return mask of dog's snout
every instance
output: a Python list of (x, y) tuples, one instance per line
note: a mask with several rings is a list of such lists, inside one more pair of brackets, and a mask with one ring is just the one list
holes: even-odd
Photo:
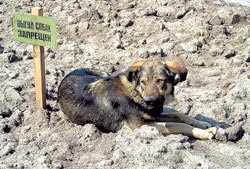
[(164, 101), (164, 97), (158, 97), (150, 96), (146, 96), (145, 98), (144, 96), (144, 101), (147, 105), (156, 106), (162, 105)]
[(153, 104), (158, 100), (154, 97), (152, 96), (148, 96), (144, 98), (144, 102), (149, 105), (152, 104)]

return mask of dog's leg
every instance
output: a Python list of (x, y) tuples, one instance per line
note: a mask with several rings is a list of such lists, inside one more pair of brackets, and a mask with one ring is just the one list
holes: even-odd
[(158, 117), (156, 119), (157, 121), (164, 122), (168, 122), (170, 117), (170, 119), (173, 119), (177, 121), (186, 123), (192, 126), (199, 127), (197, 128), (205, 129), (211, 127), (211, 124), (207, 122), (197, 120), (188, 116), (183, 114), (184, 113), (174, 112), (172, 113), (163, 113)]
[(166, 122), (168, 123), (160, 122), (152, 122), (154, 123), (150, 123), (147, 125), (154, 126), (165, 136), (171, 134), (182, 134), (194, 137), (200, 139), (212, 139), (216, 133), (217, 130), (216, 127), (212, 127), (207, 129), (204, 129), (196, 128), (184, 123), (178, 123)]

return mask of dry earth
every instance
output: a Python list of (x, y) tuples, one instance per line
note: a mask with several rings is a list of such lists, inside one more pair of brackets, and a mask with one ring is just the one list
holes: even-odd
[[(43, 169), (48, 168), (62, 169), (67, 168), (77, 169), (84, 168), (143, 168), (147, 169), (156, 168), (190, 168), (245, 169), (250, 168), (250, 66), (250, 7), (227, 3), (223, 1), (195, 0), (123, 0), (119, 1), (113, 0), (50, 0), (37, 1), (31, 0), (0, 0), (0, 138), (0, 169), (14, 168), (21, 169), (39, 168)], [(96, 68), (107, 72), (124, 71), (133, 61), (139, 59), (180, 60), (189, 68), (189, 74), (187, 80), (176, 87), (174, 102), (168, 105), (171, 109), (179, 110), (193, 117), (210, 122), (215, 126), (220, 127), (214, 140), (198, 140), (181, 135), (172, 135), (164, 137), (154, 128), (144, 126), (132, 133), (125, 130), (115, 133), (102, 133), (96, 129), (94, 125), (89, 124), (81, 126), (70, 123), (59, 109), (56, 101), (58, 84), (65, 74), (74, 69), (81, 67)], [(35, 104), (32, 46), (12, 41), (12, 22), (11, 17), (14, 12), (29, 13), (34, 6), (40, 6), (44, 8), (44, 15), (55, 18), (58, 24), (58, 50), (45, 49), (46, 67), (47, 109), (43, 111), (36, 111)]]

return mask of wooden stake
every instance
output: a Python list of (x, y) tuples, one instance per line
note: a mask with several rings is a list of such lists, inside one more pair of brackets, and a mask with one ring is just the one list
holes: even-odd
[[(45, 67), (44, 52), (44, 48), (43, 46), (33, 45), (33, 49), (34, 65), (35, 86), (36, 100), (36, 105), (38, 109), (45, 109), (46, 107), (46, 93), (45, 74)], [(43, 16), (43, 9), (38, 7), (34, 7), (33, 9), (32, 7), (32, 15), (39, 16)]]

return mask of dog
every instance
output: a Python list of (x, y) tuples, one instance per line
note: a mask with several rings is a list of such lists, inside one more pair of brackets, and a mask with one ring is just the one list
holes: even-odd
[(181, 62), (175, 61), (168, 61), (164, 62), (152, 60), (146, 61), (136, 61), (124, 72), (114, 75), (105, 75), (89, 69), (77, 69), (69, 73), (61, 82), (58, 89), (58, 102), (61, 109), (71, 122), (82, 125), (89, 123), (95, 124), (98, 129), (103, 132), (118, 132), (123, 126), (133, 130), (144, 125), (154, 126), (165, 136), (171, 134), (182, 134), (200, 139), (212, 139), (216, 132), (216, 128), (211, 126), (209, 123), (197, 120), (189, 117), (179, 112), (167, 113), (164, 109), (164, 102), (167, 97), (173, 95), (174, 91), (174, 86), (178, 83), (186, 80), (188, 70)]

